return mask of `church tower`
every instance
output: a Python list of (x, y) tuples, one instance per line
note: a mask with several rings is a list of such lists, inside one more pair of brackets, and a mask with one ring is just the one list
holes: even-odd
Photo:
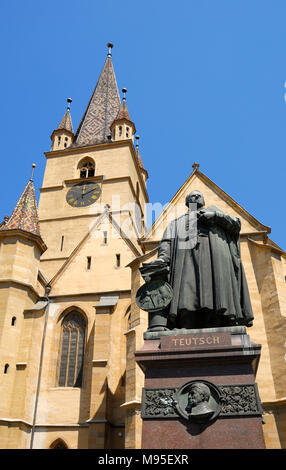
[(148, 198), (146, 187), (147, 174), (138, 151), (134, 144), (135, 126), (130, 117), (126, 104), (125, 89), (121, 101), (113, 66), (111, 54), (113, 45), (109, 42), (107, 57), (97, 83), (75, 133), (73, 133), (69, 98), (67, 109), (59, 126), (53, 132), (51, 150), (45, 153), (46, 167), (39, 202), (39, 222), (43, 239), (48, 247), (40, 260), (40, 272), (49, 287), (49, 305), (46, 310), (46, 327), (41, 323), (44, 352), (35, 392), (37, 407), (30, 406), (34, 410), (29, 419), (34, 422), (32, 448), (66, 447), (71, 448), (123, 448), (125, 444), (125, 393), (126, 333), (131, 328), (130, 311), (131, 272), (126, 266), (135, 257), (142, 255), (140, 240), (144, 226), (144, 208)]
[[(52, 134), (52, 151), (45, 153), (47, 161), (43, 184), (40, 190), (39, 213), (42, 233), (49, 249), (41, 259), (41, 269), (48, 279), (52, 279), (75, 248), (91, 228), (95, 220), (103, 211), (106, 205), (113, 207), (112, 214), (124, 232), (128, 231), (128, 235), (135, 247), (140, 251), (139, 240), (144, 222), (144, 206), (148, 199), (146, 188), (147, 173), (138, 157), (138, 151), (134, 145), (135, 124), (131, 121), (127, 108), (124, 88), (122, 103), (121, 103), (111, 57), (112, 44), (108, 43), (109, 52), (99, 79), (75, 134), (73, 132), (69, 106), (59, 126)], [(105, 229), (101, 235), (101, 242), (105, 243), (107, 235)]]

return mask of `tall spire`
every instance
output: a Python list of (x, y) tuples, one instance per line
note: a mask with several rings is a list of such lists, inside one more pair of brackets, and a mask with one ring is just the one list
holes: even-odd
[(113, 47), (112, 43), (107, 43), (108, 53), (103, 69), (85, 112), (77, 130), (73, 144), (77, 146), (84, 145), (89, 145), (106, 141), (108, 136), (110, 135), (110, 126), (118, 114), (120, 107), (120, 98), (119, 94), (111, 57), (111, 51)]
[(63, 129), (68, 130), (68, 131), (73, 133), (73, 129), (70, 111), (70, 104), (72, 101), (71, 97), (70, 99), (69, 97), (67, 100), (68, 103), (66, 111), (57, 129)]
[[(1, 226), (0, 230), (21, 230), (40, 236), (40, 233), (38, 217), (37, 205), (33, 180), (33, 172), (32, 170), (32, 175), (15, 207), (15, 208), (10, 218)], [(34, 171), (35, 166), (33, 163), (33, 169)]]

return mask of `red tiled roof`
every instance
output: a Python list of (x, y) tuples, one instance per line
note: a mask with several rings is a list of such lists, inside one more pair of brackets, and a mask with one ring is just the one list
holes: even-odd
[(40, 232), (39, 225), (36, 199), (34, 185), (31, 179), (26, 186), (11, 216), (7, 222), (0, 227), (0, 230), (11, 230), (16, 229), (21, 230), (40, 236)]

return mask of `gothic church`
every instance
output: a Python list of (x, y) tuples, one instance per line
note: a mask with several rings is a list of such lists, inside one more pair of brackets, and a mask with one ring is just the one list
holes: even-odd
[(146, 186), (148, 174), (141, 160), (135, 126), (126, 104), (126, 88), (120, 98), (112, 61), (112, 44), (108, 43), (108, 54), (98, 81), (76, 132), (73, 130), (69, 100), (63, 119), (51, 135), (51, 150), (45, 153), (46, 165), (38, 207), (32, 177), (28, 182), (12, 214), (0, 224), (0, 394), (0, 449), (47, 449), (58, 448), (81, 449), (141, 448), (141, 392), (144, 375), (135, 362), (134, 353), (143, 343), (143, 333), (147, 327), (147, 315), (135, 304), (136, 291), (143, 282), (139, 270), (141, 263), (155, 258), (158, 244), (172, 209), (185, 201), (185, 195), (197, 188), (204, 194), (206, 205), (215, 205), (225, 212), (240, 218), (242, 226), (240, 240), (242, 259), (246, 273), (255, 320), (248, 332), (253, 342), (262, 344), (262, 354), (256, 379), (264, 412), (264, 435), (267, 448), (286, 448), (286, 284), (286, 253), (269, 238), (271, 229), (258, 221), (204, 174), (195, 162), (193, 171), (149, 230), (145, 230), (145, 209), (148, 198)]

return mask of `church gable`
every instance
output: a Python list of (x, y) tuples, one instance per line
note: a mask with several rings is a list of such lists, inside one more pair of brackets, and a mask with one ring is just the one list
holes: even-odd
[(96, 222), (74, 250), (68, 259), (51, 281), (52, 291), (53, 295), (58, 295), (80, 294), (122, 290), (130, 290), (130, 271), (124, 267), (135, 257), (140, 254), (131, 241), (121, 231), (108, 212), (105, 212), (98, 218)]
[(270, 228), (262, 224), (247, 212), (228, 195), (205, 175), (196, 167), (190, 176), (174, 196), (170, 202), (154, 223), (144, 238), (143, 243), (155, 242), (160, 240), (167, 225), (173, 220), (186, 212), (185, 199), (187, 195), (194, 190), (198, 190), (203, 194), (205, 201), (205, 207), (211, 206), (215, 206), (222, 211), (232, 216), (238, 217), (241, 221), (241, 234), (248, 233), (262, 232), (269, 233)]

